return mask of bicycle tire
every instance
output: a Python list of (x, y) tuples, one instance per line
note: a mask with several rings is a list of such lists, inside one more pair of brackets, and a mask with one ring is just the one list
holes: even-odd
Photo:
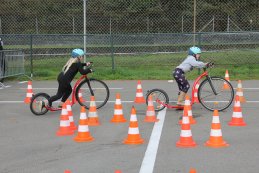
[(167, 94), (164, 90), (160, 89), (156, 89), (158, 88), (150, 90), (149, 90), (146, 95), (146, 103), (148, 106), (148, 99), (150, 95), (152, 95), (153, 105), (154, 105), (154, 109), (156, 112), (159, 111), (163, 110), (165, 107), (165, 105), (159, 104), (157, 101), (158, 98), (163, 104), (168, 104), (169, 102), (169, 98)]
[[(104, 106), (107, 102), (109, 98), (110, 92), (108, 87), (105, 82), (102, 81), (97, 79), (91, 78), (83, 81), (79, 84), (76, 90), (76, 99), (81, 106), (85, 106), (86, 109), (89, 109), (90, 105), (90, 96), (95, 96), (96, 106), (97, 110), (98, 109)], [(88, 80), (90, 83), (90, 85), (93, 91), (93, 93), (92, 94), (88, 86)], [(79, 93), (80, 89), (82, 94), (82, 99), (79, 98)]]
[(33, 96), (31, 99), (30, 105), (30, 109), (32, 113), (38, 116), (46, 114), (48, 111), (49, 110), (44, 107), (41, 111), (40, 109), (40, 111), (36, 110), (36, 105), (34, 104), (38, 102), (36, 101), (43, 101), (46, 100), (47, 102), (50, 97), (48, 94), (44, 93), (36, 93), (38, 94), (34, 95)]
[[(226, 109), (232, 104), (234, 97), (234, 90), (230, 82), (225, 79), (221, 77), (210, 77), (211, 80), (215, 89), (219, 94), (217, 95), (214, 94), (210, 85), (208, 79), (203, 80), (199, 87), (198, 92), (198, 99), (202, 106), (211, 111), (214, 111), (216, 108), (218, 111), (222, 111)], [(224, 83), (228, 85), (229, 87), (229, 89), (227, 90), (223, 89), (223, 87)], [(214, 103), (217, 102), (217, 104)]]

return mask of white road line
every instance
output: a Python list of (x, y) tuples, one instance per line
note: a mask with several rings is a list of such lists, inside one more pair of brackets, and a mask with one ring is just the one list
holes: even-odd
[(166, 108), (158, 113), (157, 117), (159, 120), (160, 121), (156, 122), (153, 128), (152, 132), (147, 149), (145, 153), (144, 160), (143, 158), (142, 164), (140, 169), (140, 173), (152, 173), (153, 171), (156, 158), (158, 148), (161, 135), (164, 121), (166, 113)]
[(20, 84), (27, 83), (29, 81), (22, 81), (20, 82), (18, 83)]
[[(32, 88), (34, 91), (34, 89), (37, 90), (49, 90), (47, 89), (52, 90), (56, 90), (59, 88)], [(121, 90), (125, 88), (123, 88), (108, 88), (111, 90)], [(104, 89), (102, 88), (93, 88), (96, 89)], [(21, 88), (19, 89), (23, 89), (23, 90), (28, 88)]]
[[(244, 90), (258, 90), (259, 88), (241, 88)], [(238, 88), (233, 88), (236, 89)]]

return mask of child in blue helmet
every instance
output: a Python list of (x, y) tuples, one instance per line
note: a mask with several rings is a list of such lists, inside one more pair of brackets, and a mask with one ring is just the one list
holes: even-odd
[(185, 75), (185, 73), (190, 71), (193, 70), (194, 67), (198, 68), (202, 68), (206, 67), (208, 63), (205, 63), (199, 60), (201, 52), (201, 49), (197, 47), (191, 47), (189, 49), (187, 58), (178, 66), (177, 66), (173, 72), (173, 76), (177, 83), (179, 88), (178, 98), (177, 101), (177, 105), (182, 106), (184, 105), (185, 96), (188, 91), (190, 87), (189, 83), (186, 78)]
[[(81, 49), (73, 49), (72, 52), (71, 57), (64, 66), (59, 74), (57, 79), (59, 84), (57, 94), (49, 98), (48, 103), (49, 101), (49, 106), (51, 107), (53, 102), (61, 98), (61, 103), (60, 101), (59, 107), (62, 107), (63, 104), (67, 99), (70, 95), (72, 91), (71, 82), (79, 71), (81, 75), (85, 75), (92, 72), (92, 69), (89, 68), (85, 69), (84, 70), (83, 66), (88, 66), (92, 63), (89, 62), (85, 63), (81, 63), (81, 62), (83, 59), (85, 52)], [(44, 103), (42, 101), (39, 106), (42, 108)]]

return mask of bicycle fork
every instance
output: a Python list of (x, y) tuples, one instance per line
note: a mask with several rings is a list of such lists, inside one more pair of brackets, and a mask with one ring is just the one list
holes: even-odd
[(218, 95), (218, 94), (215, 89), (213, 84), (212, 83), (211, 78), (207, 76), (207, 78), (211, 87), (214, 94), (217, 95)]

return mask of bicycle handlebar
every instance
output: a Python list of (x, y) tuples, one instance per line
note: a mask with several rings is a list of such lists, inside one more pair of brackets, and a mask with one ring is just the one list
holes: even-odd
[(203, 69), (205, 72), (207, 69), (208, 68), (213, 68), (214, 66), (214, 62), (211, 62), (207, 63), (207, 64)]

